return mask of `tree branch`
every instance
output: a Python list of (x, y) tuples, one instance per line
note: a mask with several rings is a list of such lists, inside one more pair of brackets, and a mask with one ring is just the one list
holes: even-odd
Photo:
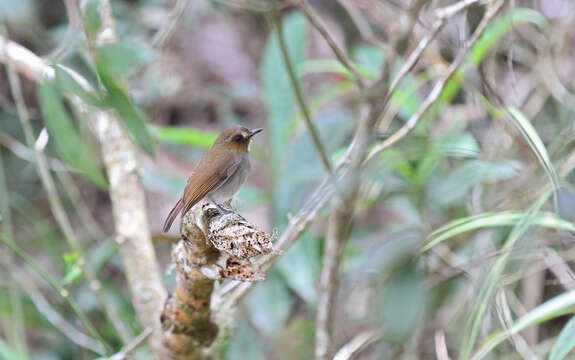
[(259, 231), (239, 215), (235, 213), (221, 215), (214, 204), (203, 201), (196, 205), (183, 217), (180, 229), (182, 240), (173, 248), (172, 257), (178, 272), (176, 289), (166, 300), (161, 317), (163, 332), (163, 342), (166, 352), (165, 356), (171, 359), (201, 359), (203, 350), (212, 344), (218, 333), (218, 327), (213, 318), (210, 307), (215, 280), (228, 279), (247, 281), (259, 281), (264, 279), (263, 275), (253, 268), (249, 259), (264, 254), (268, 254), (274, 250), (268, 233)]

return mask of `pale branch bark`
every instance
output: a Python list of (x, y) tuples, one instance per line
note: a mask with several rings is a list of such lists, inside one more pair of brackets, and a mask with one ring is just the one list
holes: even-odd
[(320, 360), (326, 360), (332, 358), (332, 354), (334, 353), (333, 336), (335, 332), (334, 326), (337, 292), (339, 288), (339, 265), (341, 261), (342, 253), (348, 234), (353, 216), (353, 204), (344, 204), (334, 200), (333, 209), (328, 220), (328, 224), (325, 242), (325, 248), (322, 263), (322, 269), (319, 281), (317, 313), (316, 318), (315, 349), (315, 359)]
[(128, 359), (130, 353), (137, 349), (142, 343), (146, 341), (148, 337), (152, 334), (154, 330), (153, 327), (148, 327), (143, 330), (139, 335), (123, 347), (121, 351), (111, 356), (108, 360), (124, 360)]
[(162, 27), (153, 37), (151, 41), (152, 47), (157, 48), (161, 48), (166, 42), (170, 37), (174, 31), (178, 23), (183, 16), (187, 7), (189, 6), (190, 0), (177, 0), (170, 15), (169, 20), (166, 26)]
[(264, 279), (264, 275), (253, 268), (249, 259), (260, 255), (272, 253), (273, 249), (269, 234), (260, 231), (236, 213), (221, 215), (215, 205), (204, 201), (193, 207), (183, 218), (180, 228), (182, 239), (173, 249), (172, 256), (178, 272), (176, 289), (166, 300), (161, 317), (163, 330), (162, 341), (165, 351), (164, 358), (175, 359), (201, 359), (203, 353), (214, 341), (218, 333), (218, 328), (210, 307), (215, 280), (226, 279), (249, 281), (259, 281)]
[[(159, 268), (151, 238), (146, 211), (145, 197), (140, 178), (140, 166), (135, 148), (122, 126), (118, 115), (113, 111), (99, 111), (90, 109), (87, 114), (95, 125), (96, 133), (100, 141), (103, 158), (110, 184), (109, 190), (115, 222), (116, 237), (130, 287), (134, 306), (143, 327), (153, 327), (158, 330), (149, 339), (152, 351), (157, 358), (161, 358), (162, 345), (160, 341), (159, 315), (166, 293), (160, 278)], [(114, 22), (109, 0), (99, 0), (99, 14), (102, 24), (96, 33), (85, 34), (91, 51), (100, 46), (116, 42)]]

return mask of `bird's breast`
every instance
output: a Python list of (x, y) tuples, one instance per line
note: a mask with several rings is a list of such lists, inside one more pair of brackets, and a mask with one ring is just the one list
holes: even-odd
[(240, 164), (235, 172), (231, 175), (228, 178), (224, 183), (210, 193), (209, 195), (214, 201), (218, 202), (222, 202), (227, 200), (231, 198), (238, 192), (241, 187), (245, 182), (248, 176), (251, 166), (249, 158), (249, 154), (246, 153), (246, 156), (243, 157)]

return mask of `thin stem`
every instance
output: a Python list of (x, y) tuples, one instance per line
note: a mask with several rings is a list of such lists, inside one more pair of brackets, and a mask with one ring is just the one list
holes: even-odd
[(37, 272), (57, 293), (63, 300), (65, 300), (82, 323), (91, 336), (98, 340), (105, 348), (109, 349), (109, 347), (103, 338), (98, 332), (91, 322), (72, 298), (67, 290), (63, 288), (59, 285), (57, 280), (50, 275), (34, 260), (23, 250), (15, 244), (10, 242), (2, 235), (0, 235), (0, 239), (4, 244)]
[(332, 358), (333, 352), (334, 319), (336, 304), (337, 293), (339, 286), (339, 267), (341, 260), (342, 250), (349, 233), (353, 211), (349, 208), (353, 208), (353, 204), (344, 204), (339, 201), (334, 201), (332, 211), (329, 218), (322, 264), (322, 268), (319, 281), (318, 300), (316, 321), (315, 350), (315, 360), (326, 360)]
[(307, 2), (307, 0), (298, 0), (297, 3), (307, 18), (320, 34), (324, 38), (336, 57), (340, 62), (354, 77), (360, 89), (364, 88), (363, 79), (357, 71), (354, 65), (342, 49), (337, 44), (324, 25), (319, 17), (311, 6)]
[(427, 112), (440, 98), (444, 88), (452, 77), (454, 76), (466, 58), (469, 50), (478, 40), (481, 37), (487, 26), (497, 14), (505, 1), (498, 1), (494, 6), (489, 8), (484, 17), (463, 50), (458, 55), (456, 59), (452, 62), (447, 71), (439, 82), (438, 81), (420, 107), (398, 131), (388, 138), (382, 143), (373, 148), (364, 162), (364, 164), (381, 152), (389, 148), (401, 140), (414, 128)]
[(111, 356), (108, 360), (123, 360), (127, 359), (129, 354), (135, 350), (152, 334), (154, 329), (153, 326), (148, 326), (135, 338), (123, 347), (121, 351)]
[(154, 36), (151, 42), (152, 47), (157, 48), (161, 48), (164, 44), (169, 38), (173, 32), (177, 24), (180, 20), (189, 4), (190, 0), (177, 0), (171, 13), (167, 25), (161, 28)]
[(309, 109), (306, 103), (291, 61), (289, 55), (285, 38), (281, 19), (276, 5), (273, 9), (272, 14), (272, 18), (275, 25), (281, 52), (290, 80), (295, 96), (308, 128), (316, 149), (320, 156), (322, 162), (327, 171), (331, 174), (333, 170), (323, 145), (316, 129), (312, 121)]
[(26, 293), (38, 311), (42, 315), (57, 329), (74, 343), (79, 346), (101, 355), (105, 354), (105, 350), (100, 342), (85, 334), (70, 323), (59, 313), (52, 307), (37, 286), (32, 278), (26, 274), (25, 270), (18, 270), (10, 269), (13, 278), (20, 283), (22, 288)]
[[(21, 358), (28, 358), (27, 354), (26, 335), (23, 317), (22, 302), (19, 289), (16, 282), (12, 278), (8, 279), (9, 307), (9, 321), (3, 321), (4, 332), (7, 336), (11, 343), (17, 351)], [(0, 217), (0, 234), (3, 234), (9, 242), (14, 243), (12, 220), (12, 214), (10, 206), (10, 195), (8, 191), (4, 169), (2, 152), (0, 150), (0, 195)], [(11, 269), (13, 265), (13, 258), (11, 253), (5, 253), (3, 257), (0, 261), (4, 262), (6, 268)]]

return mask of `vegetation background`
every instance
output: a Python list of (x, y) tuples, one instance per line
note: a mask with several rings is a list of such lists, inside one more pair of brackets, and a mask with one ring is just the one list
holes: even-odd
[[(219, 131), (236, 124), (266, 129), (253, 143), (253, 171), (233, 204), (243, 216), (278, 239), (310, 203), (324, 201), (306, 230), (234, 307), (218, 307), (230, 294), (212, 300), (221, 329), (215, 352), (221, 359), (480, 359), (566, 359), (575, 345), (575, 285), (573, 245), (575, 226), (575, 3), (571, 0), (446, 1), (345, 0), (281, 1), (245, 0), (116, 0), (111, 6), (117, 41), (96, 47), (93, 41), (107, 20), (102, 11), (108, 1), (42, 0), (0, 0), (0, 269), (0, 359), (89, 359), (124, 354), (127, 344), (142, 345), (129, 356), (151, 358), (150, 347), (131, 340), (146, 330), (136, 315), (116, 237), (113, 204), (109, 192), (115, 181), (104, 158), (115, 149), (101, 147), (107, 138), (89, 112), (98, 108), (116, 113), (139, 154), (133, 169), (144, 189), (147, 217), (164, 285), (171, 292), (176, 280), (169, 253), (178, 233), (161, 234), (161, 223), (183, 190), (187, 176)], [(54, 66), (54, 80), (32, 81), (19, 66), (10, 67), (6, 39), (24, 46)], [(347, 166), (350, 161), (354, 179), (339, 184), (349, 191), (328, 194), (321, 182)], [(86, 92), (67, 68), (84, 77), (96, 92)], [(353, 140), (366, 145), (357, 157), (348, 154)], [(374, 115), (374, 126), (358, 131)], [(84, 114), (75, 102), (88, 104)]]

